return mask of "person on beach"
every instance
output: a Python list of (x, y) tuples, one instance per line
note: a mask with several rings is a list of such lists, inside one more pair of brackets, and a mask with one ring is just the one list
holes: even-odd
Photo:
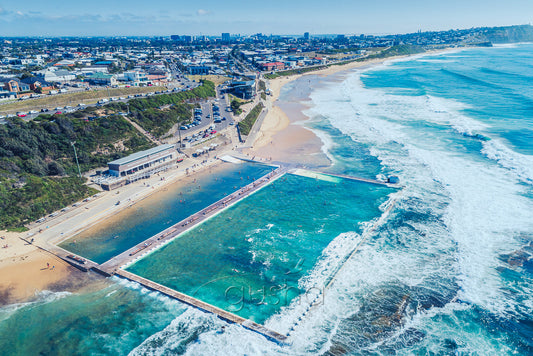
[(49, 263), (47, 263), (47, 269), (50, 267)]

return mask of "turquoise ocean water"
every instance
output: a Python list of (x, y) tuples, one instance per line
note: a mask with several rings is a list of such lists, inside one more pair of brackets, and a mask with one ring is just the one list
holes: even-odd
[[(284, 88), (281, 100), (294, 100), (293, 93), (311, 83), (307, 125), (325, 139), (324, 149), (333, 161), (332, 172), (369, 176), (397, 174), (405, 185), (393, 213), (339, 273), (321, 304), (303, 319), (292, 334), (290, 345), (277, 345), (259, 335), (231, 324), (222, 331), (223, 321), (120, 279), (112, 279), (90, 292), (45, 294), (34, 303), (3, 307), (0, 312), (0, 348), (7, 354), (96, 354), (281, 355), (454, 354), (504, 355), (533, 353), (533, 103), (533, 44), (518, 45), (457, 51), (441, 55), (423, 56), (333, 78), (304, 77)], [(336, 257), (349, 248), (358, 229), (340, 217), (318, 234), (315, 225), (290, 228), (297, 240), (299, 229), (316, 237), (319, 244), (286, 245), (296, 257), (300, 250), (319, 259), (297, 283), (302, 287), (327, 275), (335, 267)], [(220, 225), (212, 226), (207, 233), (224, 247), (247, 248), (243, 255), (252, 256), (250, 248), (257, 233), (275, 237), (276, 229), (265, 224), (266, 212), (255, 218), (250, 206), (248, 218), (264, 231), (247, 231), (234, 242), (216, 232)], [(267, 326), (280, 330), (298, 318), (296, 309), (282, 308), (266, 321)], [(299, 211), (306, 220), (323, 214), (314, 200)], [(358, 204), (347, 196), (339, 206), (350, 211)], [(241, 209), (238, 205), (217, 217), (226, 219)], [(260, 270), (270, 256), (255, 256)], [(281, 213), (295, 208), (275, 206)], [(354, 218), (365, 220), (363, 212)], [(234, 267), (243, 261), (231, 260)], [(288, 266), (279, 264), (281, 272)]]
[(365, 228), (365, 224), (381, 214), (379, 208), (395, 190), (384, 186), (341, 179), (326, 181), (288, 174), (202, 224), (185, 233), (167, 245), (127, 268), (131, 272), (251, 320), (262, 323), (281, 309), (289, 306), (294, 298), (302, 294), (301, 303), (311, 302), (311, 294), (325, 286), (320, 281), (304, 283), (299, 282), (309, 275), (322, 253), (335, 237), (346, 233), (345, 243), (351, 240), (355, 243)]

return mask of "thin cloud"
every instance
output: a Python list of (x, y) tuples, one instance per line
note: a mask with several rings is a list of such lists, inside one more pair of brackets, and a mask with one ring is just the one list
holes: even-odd
[(200, 16), (204, 16), (210, 14), (210, 11), (208, 10), (203, 9), (199, 9), (198, 11), (197, 9), (197, 15)]

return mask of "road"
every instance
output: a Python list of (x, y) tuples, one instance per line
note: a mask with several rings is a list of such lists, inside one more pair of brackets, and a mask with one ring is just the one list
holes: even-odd
[[(104, 106), (109, 103), (116, 103), (120, 102), (127, 103), (129, 100), (147, 97), (151, 95), (156, 95), (167, 94), (172, 93), (172, 90), (168, 90), (154, 93), (155, 94), (150, 93), (130, 95), (121, 99), (116, 96), (116, 100), (111, 100), (112, 97), (108, 98), (109, 102), (102, 104), (90, 104), (88, 105), (68, 107), (68, 106), (63, 107), (59, 107), (45, 111), (41, 111), (34, 113), (25, 113), (25, 116), (21, 117), (26, 121), (34, 120), (33, 119), (42, 114), (53, 114), (57, 112), (66, 113), (70, 113), (90, 107), (99, 106)], [(195, 88), (200, 85), (200, 83), (191, 81), (185, 78), (181, 80), (183, 86), (182, 89), (173, 89), (182, 91)], [(6, 122), (4, 118), (0, 117), (0, 124), (5, 124)]]

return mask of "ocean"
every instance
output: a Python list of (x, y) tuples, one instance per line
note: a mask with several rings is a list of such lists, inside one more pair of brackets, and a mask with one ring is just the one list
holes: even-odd
[[(284, 87), (280, 101), (293, 99), (293, 93), (313, 83), (305, 102), (309, 121), (305, 124), (324, 140), (323, 150), (333, 162), (330, 172), (373, 178), (397, 174), (404, 187), (396, 196), (396, 205), (388, 219), (372, 234), (338, 274), (319, 305), (298, 322), (287, 345), (278, 345), (251, 331), (226, 323), (215, 317), (118, 278), (99, 281), (79, 292), (44, 292), (33, 302), (0, 308), (0, 349), (5, 354), (229, 355), (296, 355), (437, 354), (524, 355), (533, 353), (533, 90), (533, 44), (513, 45), (459, 50), (437, 55), (418, 56), (332, 77), (305, 76)], [(298, 283), (318, 278), (337, 267), (330, 252), (342, 253), (352, 241), (346, 237), (359, 232), (348, 224), (330, 224), (319, 232), (331, 240), (318, 255), (318, 261)], [(291, 324), (295, 318), (288, 307), (270, 316), (265, 323), (275, 329)], [(309, 203), (310, 208), (296, 211), (301, 219), (311, 219), (322, 212)], [(374, 214), (364, 215), (368, 219), (375, 219), (376, 205), (369, 204)], [(348, 193), (341, 205), (350, 204)], [(261, 219), (262, 229), (269, 228)], [(263, 199), (265, 206), (274, 203)]]

